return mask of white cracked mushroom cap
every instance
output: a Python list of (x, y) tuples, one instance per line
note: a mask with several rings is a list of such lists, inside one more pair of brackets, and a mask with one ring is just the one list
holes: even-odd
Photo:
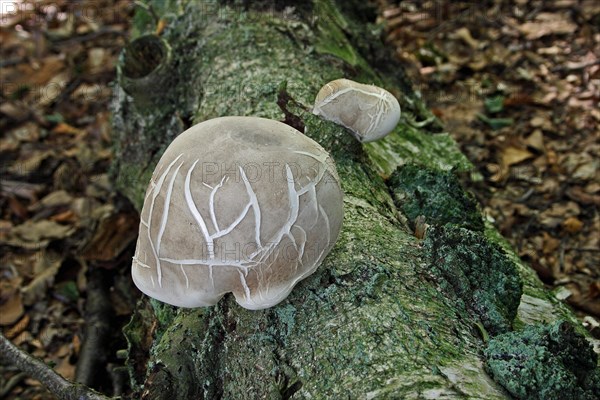
[(169, 304), (182, 307), (198, 307), (214, 305), (225, 293), (232, 292), (239, 304), (246, 309), (261, 309), (273, 306), (285, 299), (298, 282), (313, 273), (337, 240), (343, 217), (343, 195), (332, 159), (320, 145), (288, 125), (273, 120), (251, 117), (224, 117), (205, 121), (192, 127), (178, 136), (168, 147), (157, 165), (146, 193), (142, 210), (138, 241), (132, 265), (132, 277), (137, 287), (147, 295)]
[(358, 83), (347, 79), (338, 79), (328, 83), (321, 88), (316, 97), (313, 109), (313, 114), (348, 128), (360, 142), (369, 142), (377, 140), (387, 135), (395, 128), (399, 121), (401, 112), (399, 102), (390, 92), (377, 86)]

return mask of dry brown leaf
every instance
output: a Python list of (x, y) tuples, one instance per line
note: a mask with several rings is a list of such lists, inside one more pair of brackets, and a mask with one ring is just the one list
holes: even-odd
[(540, 152), (544, 152), (544, 139), (542, 131), (539, 129), (535, 129), (531, 135), (527, 137), (524, 141), (524, 144)]
[(63, 357), (65, 358), (61, 358), (54, 370), (66, 379), (71, 380), (73, 380), (75, 376), (75, 371), (76, 367), (75, 365), (70, 363), (70, 357)]
[(47, 29), (46, 34), (53, 40), (58, 40), (67, 38), (74, 33), (75, 23), (75, 18), (68, 18), (59, 25), (59, 26), (53, 29)]
[(18, 218), (18, 219), (23, 220), (27, 218), (28, 216), (27, 208), (22, 204), (20, 200), (13, 196), (9, 196), (8, 199), (8, 205), (12, 214)]
[(99, 102), (108, 101), (113, 93), (111, 89), (106, 85), (82, 83), (73, 92), (69, 98), (74, 101), (79, 101), (83, 103)]
[(582, 230), (583, 225), (584, 225), (582, 221), (575, 217), (568, 217), (570, 218), (566, 218), (563, 222), (563, 228), (569, 233), (573, 234), (578, 232)]
[(33, 243), (45, 240), (60, 239), (67, 237), (74, 232), (74, 227), (60, 224), (47, 220), (33, 221), (29, 220), (24, 223), (13, 228), (10, 233), (13, 238)]
[(42, 346), (42, 348), (47, 349), (50, 344), (52, 343), (55, 338), (62, 336), (63, 329), (60, 328), (60, 324), (55, 324), (51, 323), (43, 326), (43, 327), (37, 336), (37, 338)]
[(9, 172), (17, 176), (26, 177), (37, 171), (43, 162), (50, 157), (54, 156), (54, 151), (50, 150), (42, 150), (40, 151), (35, 151), (30, 154), (24, 156), (10, 166), (8, 169)]
[(521, 24), (518, 28), (522, 34), (524, 34), (526, 39), (530, 40), (534, 40), (547, 35), (556, 34), (569, 34), (575, 32), (578, 26), (569, 19), (567, 15), (556, 13), (541, 13), (536, 16), (535, 21), (529, 21)]
[[(9, 84), (1, 86), (7, 98), (16, 91), (20, 86), (25, 86), (37, 88), (49, 82), (51, 78), (57, 75), (65, 66), (65, 62), (63, 57), (56, 55), (51, 55), (46, 57), (42, 60), (40, 65), (34, 67), (32, 64), (20, 64), (12, 68), (4, 68), (0, 69), (0, 77), (2, 81)], [(40, 95), (39, 91), (36, 95)]]
[(33, 204), (29, 207), (29, 211), (37, 212), (45, 208), (50, 208), (57, 207), (70, 204), (73, 200), (73, 198), (70, 194), (63, 190), (58, 190), (50, 193), (37, 202)]
[(17, 150), (19, 147), (19, 141), (10, 135), (5, 135), (1, 137), (0, 138), (0, 152), (8, 152)]
[(537, 49), (537, 53), (543, 55), (556, 55), (564, 53), (564, 49), (558, 46), (554, 45), (550, 47), (540, 48)]
[(28, 314), (26, 314), (12, 327), (4, 332), (5, 337), (9, 339), (12, 339), (21, 334), (27, 327), (30, 321), (30, 318)]
[(543, 245), (542, 249), (544, 254), (551, 254), (555, 252), (558, 248), (560, 244), (560, 240), (556, 239), (546, 232), (543, 232)]
[(551, 117), (549, 114), (545, 113), (538, 113), (529, 121), (530, 125), (534, 128), (539, 128), (545, 131), (553, 131), (555, 130), (553, 125), (551, 121)]
[(109, 261), (114, 259), (134, 240), (137, 235), (137, 229), (135, 229), (138, 220), (128, 213), (121, 213), (119, 214), (112, 214), (102, 219), (95, 231), (95, 235), (85, 248), (82, 255), (87, 260)]
[(47, 290), (54, 282), (54, 279), (63, 261), (62, 257), (55, 253), (47, 252), (39, 252), (36, 264), (34, 268), (35, 275), (32, 281), (21, 290), (23, 297), (23, 301), (25, 305), (31, 305), (45, 298)]
[(50, 221), (66, 223), (74, 223), (78, 221), (77, 215), (71, 210), (66, 210), (66, 211), (50, 216), (49, 219)]
[(94, 47), (87, 50), (87, 66), (89, 74), (97, 74), (102, 72), (113, 67), (109, 62), (107, 62), (110, 55), (109, 51), (107, 49), (100, 47)]
[(8, 220), (0, 220), (0, 241), (5, 240), (13, 226), (12, 222)]
[(36, 184), (22, 181), (14, 180), (8, 180), (0, 179), (0, 185), (3, 191), (7, 194), (11, 194), (22, 198), (27, 199), (32, 202), (37, 201), (38, 194), (45, 189), (45, 185), (41, 184)]
[(11, 325), (18, 321), (24, 313), (24, 308), (22, 300), (21, 293), (19, 292), (20, 278), (16, 278), (9, 281), (0, 281), (0, 326), (4, 326)]
[(561, 165), (572, 178), (578, 180), (591, 180), (597, 177), (600, 166), (600, 161), (596, 158), (592, 156), (587, 152), (582, 152), (580, 153), (569, 153), (561, 160)]
[(70, 343), (64, 343), (66, 344), (62, 344), (54, 354), (56, 356), (62, 358), (66, 356), (71, 354), (72, 350)]
[(74, 127), (66, 123), (59, 123), (52, 129), (52, 133), (59, 134), (65, 134), (77, 136), (80, 135), (85, 135), (85, 131), (82, 130)]
[(33, 93), (34, 98), (37, 102), (38, 105), (43, 107), (48, 106), (58, 98), (62, 94), (68, 83), (72, 74), (68, 71), (64, 71), (52, 77), (48, 83), (41, 88), (39, 93)]
[(461, 27), (452, 34), (448, 36), (452, 39), (460, 39), (463, 41), (473, 49), (478, 49), (480, 45), (480, 44), (477, 40), (473, 38), (468, 28), (464, 27)]
[(512, 165), (517, 164), (530, 158), (534, 157), (534, 154), (525, 149), (510, 146), (502, 149), (502, 157), (501, 159), (502, 165), (507, 166), (507, 167)]
[(597, 290), (598, 285), (599, 285), (597, 281), (592, 281), (592, 279), (588, 277), (582, 277), (576, 281), (572, 281), (565, 286), (571, 291), (572, 295), (567, 299), (568, 303), (596, 315), (600, 315), (600, 301)]
[(538, 220), (540, 224), (547, 228), (555, 228), (563, 222), (567, 218), (581, 214), (580, 213), (580, 208), (577, 203), (570, 201), (565, 203), (556, 203), (538, 215)]
[(40, 139), (40, 129), (39, 125), (33, 122), (28, 122), (8, 131), (8, 135), (15, 139), (16, 141), (21, 142), (34, 142)]
[(594, 204), (600, 207), (600, 196), (594, 192), (588, 192), (579, 186), (575, 186), (568, 189), (566, 193), (568, 197), (582, 204)]

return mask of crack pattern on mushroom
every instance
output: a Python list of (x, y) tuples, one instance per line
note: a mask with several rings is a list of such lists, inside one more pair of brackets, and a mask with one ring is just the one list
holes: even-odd
[(400, 117), (400, 107), (396, 98), (389, 92), (376, 86), (362, 84), (346, 79), (337, 79), (326, 84), (321, 88), (316, 97), (313, 109), (314, 114), (348, 128), (360, 142), (368, 142), (380, 139), (390, 133), (398, 124)]
[[(297, 283), (312, 273), (325, 257), (337, 239), (343, 216), (341, 191), (334, 166), (326, 151), (310, 139), (288, 126), (275, 121), (249, 117), (225, 117), (199, 124), (180, 135), (166, 151), (156, 169), (146, 195), (140, 223), (140, 235), (132, 265), (133, 280), (143, 292), (167, 303), (187, 307), (213, 305), (227, 292), (232, 292), (243, 308), (256, 309), (269, 307), (283, 300)], [(229, 144), (229, 156), (240, 154), (237, 167), (217, 176), (206, 174), (202, 167), (205, 158), (191, 157), (192, 151), (171, 152), (179, 148), (191, 149), (200, 145), (199, 137), (210, 141), (211, 136), (219, 136), (213, 145)], [(269, 175), (272, 179), (257, 179), (249, 174), (249, 154), (254, 152), (264, 165), (282, 164), (281, 176)], [(217, 135), (214, 129), (223, 129), (227, 135)], [(287, 161), (279, 163), (272, 160), (274, 156)], [(240, 242), (245, 245), (245, 251), (239, 251)], [(256, 142), (243, 142), (253, 136)], [(193, 145), (185, 143), (188, 136)], [(210, 145), (204, 151), (211, 154)]]

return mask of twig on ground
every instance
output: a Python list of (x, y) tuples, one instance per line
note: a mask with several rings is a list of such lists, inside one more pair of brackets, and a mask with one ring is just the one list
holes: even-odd
[(11, 392), (13, 388), (17, 385), (24, 379), (28, 376), (26, 373), (20, 372), (10, 378), (0, 389), (0, 398), (3, 398)]
[(26, 373), (46, 386), (46, 388), (58, 398), (62, 400), (108, 400), (115, 399), (103, 395), (93, 390), (82, 385), (69, 382), (50, 368), (42, 361), (21, 350), (0, 333), (0, 358), (16, 367), (20, 370)]

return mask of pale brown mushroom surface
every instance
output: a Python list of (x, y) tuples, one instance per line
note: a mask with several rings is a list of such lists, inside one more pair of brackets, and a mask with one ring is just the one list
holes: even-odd
[(317, 94), (313, 109), (313, 113), (325, 119), (348, 128), (359, 141), (363, 143), (379, 140), (389, 134), (397, 125), (400, 119), (401, 111), (398, 101), (391, 93), (384, 89), (376, 86), (359, 83), (348, 79), (337, 79), (324, 85)]
[(170, 144), (157, 165), (148, 188), (142, 210), (138, 242), (132, 266), (132, 276), (137, 287), (147, 295), (170, 304), (183, 307), (213, 306), (225, 293), (232, 292), (240, 305), (251, 310), (270, 307), (282, 301), (299, 281), (314, 272), (337, 240), (343, 217), (343, 196), (333, 161), (320, 145), (288, 125), (276, 121), (253, 117), (223, 117), (202, 122), (182, 133)]

